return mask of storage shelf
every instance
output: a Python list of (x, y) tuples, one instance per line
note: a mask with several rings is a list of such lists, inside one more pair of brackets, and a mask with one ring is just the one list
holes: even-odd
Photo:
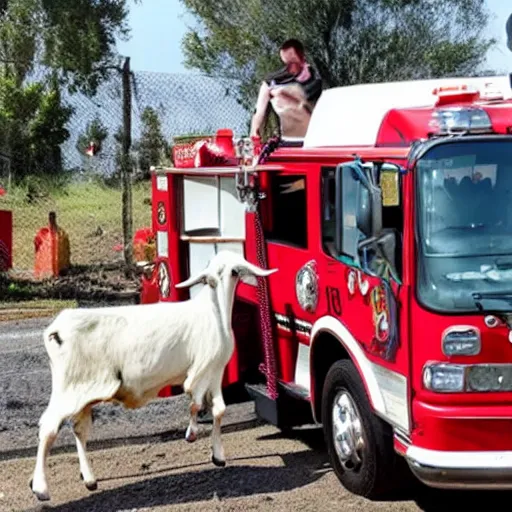
[(200, 236), (182, 235), (180, 240), (193, 243), (203, 243), (207, 244), (216, 243), (244, 243), (245, 239), (241, 237), (234, 237), (212, 236)]

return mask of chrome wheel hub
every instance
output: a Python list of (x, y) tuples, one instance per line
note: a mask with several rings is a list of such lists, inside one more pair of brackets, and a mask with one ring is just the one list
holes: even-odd
[(360, 466), (362, 462), (364, 443), (362, 426), (358, 411), (351, 397), (347, 391), (343, 390), (336, 395), (333, 403), (332, 414), (333, 435), (334, 443), (338, 457), (345, 470), (357, 470)]

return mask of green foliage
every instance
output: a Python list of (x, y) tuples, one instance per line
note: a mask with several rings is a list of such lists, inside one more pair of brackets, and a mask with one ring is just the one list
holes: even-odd
[(71, 91), (78, 90), (93, 95), (99, 84), (107, 77), (114, 67), (119, 67), (118, 57), (116, 49), (116, 38), (126, 39), (129, 33), (126, 21), (128, 13), (127, 0), (41, 0), (43, 27), (44, 62), (52, 67), (62, 71), (63, 78), (71, 84)]
[(279, 45), (289, 37), (299, 38), (305, 43), (309, 60), (319, 69), (326, 87), (375, 82), (432, 78), (442, 76), (472, 76), (479, 73), (487, 52), (495, 41), (487, 36), (488, 13), (483, 0), (341, 0), (289, 0), (282, 2), (263, 0), (180, 0), (197, 21), (197, 27), (184, 36), (183, 45), (187, 66), (215, 76), (238, 81), (238, 98), (245, 107), (252, 109), (262, 79), (265, 74), (282, 66), (278, 53)]
[(129, 31), (126, 21), (128, 13), (128, 0), (2, 0), (0, 4), (0, 59), (3, 63), (6, 73), (15, 77), (19, 85), (33, 67), (35, 60), (59, 72), (62, 83), (68, 84), (72, 92), (79, 90), (86, 94), (93, 95), (99, 85), (119, 64), (116, 48), (116, 39), (127, 39)]
[(134, 149), (138, 154), (138, 167), (144, 177), (149, 177), (149, 171), (151, 166), (157, 166), (165, 164), (169, 162), (169, 146), (162, 132), (161, 122), (157, 112), (152, 107), (146, 107), (141, 115), (142, 129), (141, 139), (134, 145)]
[(65, 126), (72, 114), (72, 108), (61, 104), (59, 89), (54, 83), (36, 83), (20, 86), (15, 78), (0, 77), (0, 137), (4, 151), (11, 155), (11, 165), (16, 179), (20, 179), (29, 174), (43, 174), (52, 173), (60, 170), (60, 145), (69, 137), (69, 133)]
[(38, 14), (40, 5), (38, 0), (3, 0), (0, 15), (0, 59), (4, 66), (4, 72), (15, 79), (16, 83), (21, 85), (26, 75), (32, 70), (37, 49), (39, 31), (38, 30), (39, 18)]
[[(15, 178), (19, 179), (28, 174), (58, 173), (62, 168), (60, 146), (69, 136), (66, 126), (72, 114), (72, 110), (61, 102), (60, 87), (66, 83), (72, 93), (78, 90), (92, 96), (101, 82), (115, 69), (119, 68), (116, 40), (126, 38), (129, 32), (126, 24), (128, 0), (0, 0), (0, 145), (3, 151), (11, 156), (11, 165)], [(50, 80), (27, 84), (27, 76), (33, 69), (36, 62), (47, 66), (52, 71)], [(96, 135), (103, 141), (102, 127), (93, 126)]]

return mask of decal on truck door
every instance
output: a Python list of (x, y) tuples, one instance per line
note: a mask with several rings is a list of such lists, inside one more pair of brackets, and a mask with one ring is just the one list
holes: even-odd
[(355, 296), (357, 289), (363, 297), (367, 297), (369, 289), (369, 282), (364, 280), (363, 280), (361, 271), (348, 267), (347, 272), (347, 285), (349, 293), (351, 297)]
[(374, 337), (370, 346), (370, 351), (374, 354), (388, 361), (393, 361), (395, 357), (398, 346), (398, 330), (396, 310), (396, 302), (393, 294), (389, 286), (382, 283), (373, 288), (370, 294), (370, 300), (373, 313), (373, 321), (375, 332)]
[(159, 201), (157, 207), (157, 219), (159, 224), (161, 225), (165, 224), (166, 220), (166, 215), (164, 202), (163, 201)]
[(327, 286), (326, 289), (326, 295), (329, 315), (333, 315), (336, 316), (341, 317), (342, 313), (342, 309), (341, 302), (340, 292), (338, 288)]

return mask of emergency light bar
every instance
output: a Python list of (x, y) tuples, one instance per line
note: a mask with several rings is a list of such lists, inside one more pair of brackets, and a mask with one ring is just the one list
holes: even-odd
[(482, 109), (473, 107), (451, 107), (447, 108), (441, 108), (434, 111), (430, 125), (432, 134), (437, 135), (445, 135), (465, 133), (479, 134), (480, 133), (492, 133), (493, 131), (491, 120), (486, 111)]

